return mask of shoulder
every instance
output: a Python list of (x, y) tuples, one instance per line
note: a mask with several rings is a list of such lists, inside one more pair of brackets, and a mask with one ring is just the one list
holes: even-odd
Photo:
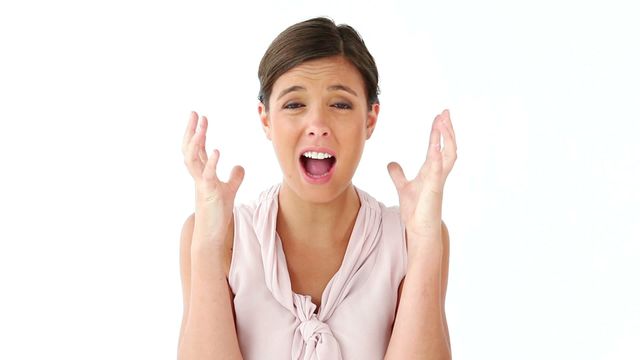
[(181, 236), (181, 244), (185, 242), (190, 242), (193, 233), (193, 229), (195, 224), (195, 213), (191, 213), (186, 219), (182, 227)]
[(442, 220), (441, 231), (442, 235), (443, 251), (443, 256), (448, 259), (449, 255), (449, 232), (444, 220)]
[(190, 252), (192, 239), (195, 223), (195, 214), (191, 213), (186, 219), (183, 224), (181, 231), (180, 242), (180, 255), (182, 263), (184, 263), (190, 259)]

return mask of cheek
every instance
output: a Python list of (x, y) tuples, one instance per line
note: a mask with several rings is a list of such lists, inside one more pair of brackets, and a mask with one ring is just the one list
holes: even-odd
[(291, 136), (287, 136), (281, 132), (273, 132), (272, 135), (272, 143), (279, 161), (286, 163), (293, 160), (295, 147), (295, 141)]
[(345, 139), (343, 143), (347, 145), (349, 149), (347, 154), (349, 159), (351, 163), (358, 163), (362, 155), (366, 139), (367, 134), (366, 129), (360, 128), (354, 130), (349, 138)]
[(367, 136), (367, 129), (364, 125), (364, 123), (353, 123), (346, 127), (340, 130), (343, 145), (344, 144), (348, 144), (349, 147), (354, 148), (358, 148), (362, 147)]

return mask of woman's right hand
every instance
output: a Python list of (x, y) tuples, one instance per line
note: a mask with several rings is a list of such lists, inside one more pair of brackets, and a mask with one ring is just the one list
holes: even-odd
[[(205, 146), (208, 121), (206, 117), (202, 115), (198, 125), (198, 116), (197, 112), (192, 112), (189, 119), (182, 146), (182, 151), (184, 155), (184, 160), (189, 172), (194, 179), (196, 192), (196, 202), (194, 236), (191, 244), (218, 247), (222, 246), (229, 226), (233, 216), (233, 204), (238, 189), (244, 177), (244, 169), (240, 166), (235, 166), (232, 170), (228, 182), (223, 182), (218, 178), (216, 169), (220, 154), (217, 148), (213, 150), (210, 159), (207, 155)], [(206, 242), (201, 244), (195, 242)]]

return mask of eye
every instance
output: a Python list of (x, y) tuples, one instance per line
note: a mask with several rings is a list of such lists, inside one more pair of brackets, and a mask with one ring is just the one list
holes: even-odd
[(291, 102), (292, 103), (288, 103), (283, 106), (283, 109), (297, 109), (304, 106), (304, 105), (299, 103)]
[(352, 108), (350, 104), (346, 103), (339, 102), (341, 103), (335, 103), (335, 104), (331, 106), (333, 106), (341, 110), (345, 110), (350, 109)]

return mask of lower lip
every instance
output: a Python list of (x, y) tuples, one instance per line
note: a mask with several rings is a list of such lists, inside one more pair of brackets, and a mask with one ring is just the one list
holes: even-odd
[(329, 182), (333, 174), (336, 167), (336, 163), (334, 163), (332, 167), (330, 169), (325, 175), (319, 176), (313, 176), (307, 173), (301, 161), (299, 161), (300, 170), (302, 173), (305, 180), (309, 183), (317, 185), (322, 184)]

